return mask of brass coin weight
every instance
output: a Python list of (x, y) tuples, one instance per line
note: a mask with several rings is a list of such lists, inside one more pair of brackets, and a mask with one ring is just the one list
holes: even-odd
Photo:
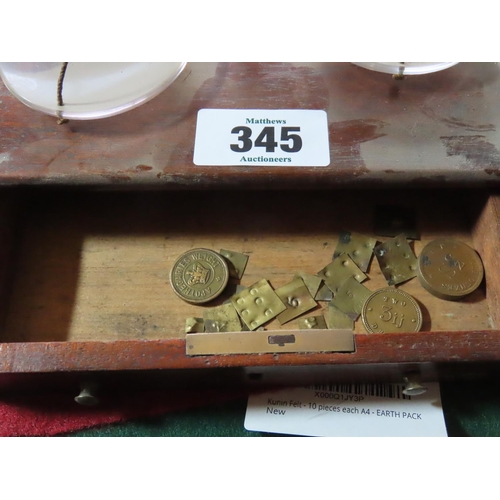
[(367, 279), (367, 277), (355, 263), (347, 254), (342, 254), (336, 258), (320, 271), (317, 274), (324, 282), (334, 295), (338, 292), (342, 285), (352, 276), (360, 283)]
[(302, 272), (297, 272), (293, 278), (294, 280), (298, 278), (302, 279), (305, 285), (308, 289), (311, 296), (315, 297), (318, 292), (320, 288), (322, 283), (322, 279), (320, 277)]
[(289, 283), (275, 290), (276, 293), (286, 307), (286, 310), (280, 313), (277, 318), (281, 325), (286, 323), (309, 311), (318, 305), (311, 295), (308, 289), (301, 278), (295, 278)]
[(373, 238), (349, 231), (342, 231), (339, 236), (339, 238), (332, 260), (334, 260), (344, 253), (350, 256), (354, 262), (362, 272), (367, 272), (373, 253), (373, 249), (377, 243), (377, 239)]
[(370, 290), (356, 280), (352, 275), (340, 288), (330, 303), (348, 316), (352, 321), (356, 321), (362, 310), (363, 305), (370, 294)]
[(428, 243), (421, 252), (418, 261), (418, 278), (422, 286), (431, 294), (445, 300), (457, 300), (471, 293), (478, 288), (484, 278), (484, 270), (482, 262), (476, 251), (463, 242), (449, 238), (439, 238)]
[(333, 297), (333, 293), (330, 289), (326, 284), (322, 282), (314, 298), (317, 301), (331, 301)]
[(191, 318), (186, 318), (186, 322), (185, 331), (186, 334), (197, 333), (201, 333), (205, 331), (204, 321), (203, 318), (189, 317)]
[(231, 301), (243, 322), (247, 325), (250, 330), (255, 330), (259, 327), (275, 318), (279, 314), (287, 309), (279, 297), (272, 288), (266, 279), (262, 279), (247, 289), (231, 297)]
[(299, 329), (303, 330), (314, 329), (327, 329), (327, 325), (324, 316), (309, 316), (311, 317), (300, 318), (298, 321), (298, 325)]
[(364, 327), (370, 333), (385, 333), (416, 332), (420, 331), (422, 324), (422, 315), (421, 310), (417, 302), (407, 292), (391, 287), (376, 290), (371, 294), (366, 301), (361, 312), (361, 316)]
[(228, 283), (229, 274), (227, 264), (224, 258), (213, 250), (201, 248), (197, 248), (184, 253), (175, 261), (170, 274), (170, 283), (175, 293), (182, 299), (187, 302), (195, 304), (206, 303), (220, 295)]
[(327, 307), (326, 312), (325, 319), (329, 329), (349, 329), (354, 330), (354, 322), (348, 315), (343, 312), (330, 302)]
[(381, 271), (386, 279), (388, 285), (395, 285), (413, 278), (417, 275), (417, 259), (408, 242), (405, 234), (401, 234), (379, 245), (374, 248), (374, 253), (379, 263)]
[(249, 257), (248, 255), (237, 252), (230, 250), (221, 249), (219, 253), (227, 260), (230, 278), (233, 278), (239, 280), (241, 279), (244, 273)]
[(209, 333), (218, 332), (236, 332), (241, 331), (241, 323), (237, 312), (231, 302), (227, 304), (223, 304), (219, 306), (205, 309), (203, 313), (203, 319), (205, 327), (205, 332)]

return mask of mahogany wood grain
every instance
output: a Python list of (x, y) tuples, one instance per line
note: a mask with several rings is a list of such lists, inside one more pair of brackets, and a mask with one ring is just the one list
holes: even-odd
[(186, 356), (185, 339), (150, 340), (146, 341), (87, 342), (60, 342), (8, 343), (0, 344), (0, 373), (31, 373), (78, 371), (121, 370), (193, 369), (210, 368), (325, 365), (430, 363), (451, 362), (487, 362), (500, 360), (500, 332), (496, 330), (464, 332), (438, 332), (428, 333), (355, 335), (356, 353), (280, 354)]
[(482, 259), (485, 266), (490, 272), (487, 272), (485, 277), (486, 289), (486, 297), (489, 307), (492, 324), (496, 326), (500, 325), (500, 274), (497, 269), (500, 269), (500, 254), (499, 250), (500, 234), (500, 196), (497, 194), (493, 194), (480, 204), (480, 211), (477, 216), (473, 230), (473, 238), (474, 244)]
[[(413, 245), (417, 254), (427, 241), (444, 234), (458, 237), (472, 245), (477, 244), (488, 276), (493, 273), (494, 253), (488, 246), (495, 238), (497, 197), (493, 196), (478, 213), (469, 207), (467, 196), (457, 190), (453, 202), (442, 199), (440, 192), (380, 192), (362, 195), (355, 191), (331, 196), (328, 192), (291, 194), (275, 192), (270, 198), (271, 212), (250, 193), (223, 194), (207, 219), (204, 205), (183, 193), (141, 193), (58, 193), (33, 195), (28, 202), (22, 243), (19, 247), (19, 263), (0, 351), (0, 373), (17, 373), (184, 369), (279, 366), (458, 363), (500, 361), (500, 331), (492, 329), (490, 309), (495, 307), (496, 279), (488, 279), (487, 297), (482, 288), (463, 302), (442, 301), (428, 294), (414, 279), (403, 286), (418, 299), (425, 311), (425, 329), (418, 334), (365, 335), (358, 321), (355, 353), (206, 356), (186, 357), (183, 328), (185, 317), (198, 313), (201, 308), (183, 303), (170, 290), (168, 271), (177, 254), (189, 247), (200, 245), (239, 249), (249, 252), (248, 284), (267, 274), (278, 287), (299, 268), (313, 273), (331, 258), (340, 228), (347, 227), (370, 235), (372, 207), (390, 193), (392, 203), (404, 202), (416, 208), (422, 239)], [(377, 263), (372, 261), (367, 285), (375, 289), (385, 285)], [(176, 217), (175, 207), (189, 207), (189, 217)], [(291, 322), (282, 328), (292, 333), (296, 327)], [(356, 210), (345, 209), (355, 202)]]
[[(100, 120), (72, 121), (62, 126), (57, 124), (55, 118), (30, 109), (11, 95), (0, 82), (0, 184), (113, 186), (123, 189), (146, 187), (165, 188), (238, 187), (251, 188), (312, 188), (406, 186), (497, 186), (500, 180), (500, 70), (497, 63), (462, 63), (441, 72), (407, 77), (404, 81), (394, 81), (390, 75), (368, 70), (349, 63), (250, 63), (227, 62), (223, 63), (189, 63), (176, 81), (156, 98), (124, 114)], [(193, 157), (197, 112), (204, 108), (227, 109), (318, 109), (327, 111), (331, 162), (326, 168), (235, 167), (194, 166)]]
[[(249, 254), (249, 260), (241, 283), (247, 287), (265, 277), (275, 289), (285, 284), (299, 271), (315, 274), (331, 261), (340, 230), (346, 229), (377, 237), (381, 242), (389, 238), (375, 235), (373, 225), (374, 207), (381, 202), (414, 207), (422, 238), (412, 244), (417, 256), (427, 242), (438, 236), (452, 236), (472, 245), (471, 224), (467, 216), (467, 200), (457, 191), (452, 201), (442, 199), (439, 192), (405, 192), (377, 191), (372, 193), (355, 191), (337, 192), (334, 196), (326, 191), (316, 192), (186, 192), (173, 193), (39, 193), (30, 199), (24, 224), (22, 244), (17, 248), (18, 266), (9, 304), (9, 311), (0, 341), (9, 342), (152, 340), (184, 337), (185, 321), (187, 317), (201, 317), (206, 308), (223, 303), (234, 291), (230, 286), (215, 302), (200, 306), (188, 304), (177, 297), (170, 286), (169, 274), (176, 257), (193, 248), (227, 249)], [(416, 298), (423, 311), (423, 332), (484, 330), (491, 328), (490, 310), (483, 287), (461, 301), (444, 301), (431, 295), (414, 279), (398, 286)], [(374, 257), (364, 285), (372, 291), (388, 286)], [(292, 330), (298, 327), (295, 320), (283, 325), (274, 320), (266, 325), (267, 329)], [(328, 303), (321, 302), (308, 315), (322, 314)], [(354, 325), (357, 333), (366, 333), (360, 320)]]
[[(389, 76), (344, 63), (190, 63), (178, 80), (157, 98), (125, 114), (107, 119), (57, 125), (54, 119), (21, 105), (0, 83), (0, 263), (0, 374), (70, 373), (250, 367), (366, 366), (491, 363), (500, 361), (500, 324), (499, 231), (500, 198), (495, 190), (500, 182), (500, 70), (496, 63), (462, 63), (443, 72), (395, 81)], [(464, 300), (450, 303), (429, 295), (414, 278), (401, 286), (418, 300), (424, 312), (423, 332), (412, 334), (368, 335), (356, 322), (356, 353), (207, 356), (189, 357), (185, 355), (184, 318), (199, 315), (201, 308), (181, 302), (170, 289), (169, 272), (175, 258), (190, 248), (232, 249), (251, 255), (242, 284), (249, 285), (266, 276), (276, 288), (288, 282), (296, 271), (316, 273), (331, 259), (340, 230), (348, 229), (374, 236), (372, 215), (376, 204), (406, 205), (415, 209), (422, 238), (412, 244), (416, 255), (430, 240), (444, 235), (461, 239), (477, 249), (486, 268), (486, 283)], [(198, 167), (192, 163), (197, 110), (205, 108), (288, 109), (325, 109), (328, 114), (331, 163), (326, 168)], [(23, 218), (17, 216), (9, 199), (13, 186), (37, 186), (21, 196)], [(373, 260), (366, 285), (371, 291), (386, 285), (377, 263)], [(281, 327), (275, 322), (268, 328), (295, 331), (293, 322)], [(91, 192), (88, 187), (106, 188), (101, 192)]]
[(4, 192), (0, 198), (0, 331), (4, 331), (6, 318), (9, 310), (9, 304), (17, 259), (17, 255), (19, 247), (20, 219), (21, 204), (20, 199), (20, 193), (16, 191)]

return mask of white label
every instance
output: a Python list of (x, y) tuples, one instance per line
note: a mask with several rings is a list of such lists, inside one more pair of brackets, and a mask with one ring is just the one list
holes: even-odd
[(291, 167), (307, 166), (321, 167), (328, 166), (330, 162), (327, 115), (324, 110), (273, 110), (229, 109), (202, 109), (198, 111), (193, 164), (201, 166), (244, 166)]
[(442, 408), (438, 382), (425, 385), (428, 389), (424, 395), (410, 397), (402, 394), (403, 385), (395, 384), (356, 384), (340, 386), (332, 385), (321, 385), (305, 388), (294, 388), (254, 395), (249, 397), (244, 426), (246, 430), (294, 435), (332, 437), (447, 437), (447, 432)]

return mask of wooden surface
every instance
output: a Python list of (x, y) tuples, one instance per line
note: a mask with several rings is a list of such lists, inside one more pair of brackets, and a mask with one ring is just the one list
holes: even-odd
[[(499, 269), (500, 263), (500, 256), (498, 251), (500, 238), (500, 198), (498, 194), (488, 197), (486, 202), (478, 202), (476, 211), (477, 215), (473, 229), (473, 243), (485, 263), (487, 263), (489, 269), (494, 270)], [(485, 278), (486, 296), (488, 302), (492, 324), (498, 328), (500, 324), (500, 276), (498, 272), (491, 271)]]
[[(368, 187), (395, 185), (445, 186), (459, 184), (469, 187), (498, 185), (500, 178), (500, 68), (497, 63), (462, 63), (438, 73), (408, 77), (402, 81), (395, 81), (389, 75), (364, 69), (349, 63), (188, 63), (180, 77), (165, 91), (151, 101), (122, 115), (96, 121), (72, 121), (65, 125), (57, 125), (54, 118), (30, 109), (18, 101), (0, 84), (0, 185), (24, 184), (93, 185), (126, 188), (149, 187), (163, 188), (231, 186), (252, 187), (342, 187), (346, 185)], [(192, 163), (197, 111), (203, 108), (292, 109), (322, 109), (328, 112), (331, 164), (324, 168), (228, 167), (197, 167)]]
[[(17, 269), (8, 307), (9, 312), (0, 341), (9, 342), (154, 340), (185, 337), (185, 318), (202, 316), (207, 307), (217, 306), (235, 292), (230, 286), (218, 299), (204, 306), (189, 305), (174, 294), (169, 281), (169, 272), (178, 256), (192, 248), (228, 249), (248, 254), (249, 260), (241, 283), (247, 287), (265, 277), (276, 288), (290, 282), (296, 272), (316, 273), (331, 261), (340, 231), (345, 229), (387, 240), (373, 232), (374, 207), (382, 203), (414, 208), (421, 239), (412, 244), (417, 257), (426, 243), (439, 236), (453, 236), (473, 246), (472, 229), (475, 221), (470, 213), (467, 193), (456, 191), (452, 198), (443, 198), (439, 192), (415, 191), (398, 193), (391, 191), (302, 192), (229, 193), (222, 191), (178, 192), (164, 193), (40, 193), (31, 195), (21, 220), (22, 238), (17, 251)], [(494, 326), (483, 286), (461, 301), (445, 301), (429, 295), (414, 278), (399, 286), (418, 300), (423, 312), (423, 332), (488, 330)], [(372, 292), (387, 285), (376, 259), (372, 259), (364, 285)], [(298, 327), (296, 319), (282, 326), (275, 320), (265, 325), (270, 330), (293, 330)], [(323, 314), (327, 303), (321, 302), (305, 316)], [(495, 271), (485, 259), (486, 279)], [(360, 321), (356, 321), (355, 332), (366, 334)]]
[(20, 214), (23, 204), (15, 192), (3, 192), (0, 198), (0, 331), (4, 332), (6, 318), (8, 314), (13, 281), (15, 276), (15, 271), (20, 242), (19, 239), (22, 230), (20, 226)]
[(241, 367), (274, 367), (332, 365), (357, 365), (386, 364), (388, 373), (398, 364), (414, 364), (414, 370), (421, 363), (458, 363), (499, 361), (500, 337), (498, 331), (473, 331), (469, 332), (438, 332), (430, 334), (355, 335), (356, 353), (350, 353), (222, 355), (189, 357), (185, 355), (185, 339), (152, 340), (146, 341), (5, 343), (0, 345), (0, 373), (37, 373), (75, 371), (124, 370), (153, 370), (162, 369), (175, 370)]
[[(272, 366), (407, 364), (499, 361), (500, 357), (498, 253), (500, 207), (497, 194), (488, 198), (485, 188), (497, 187), (500, 177), (500, 67), (494, 63), (463, 63), (442, 72), (395, 81), (388, 75), (372, 72), (346, 63), (190, 63), (172, 86), (147, 104), (117, 117), (57, 125), (54, 119), (21, 105), (0, 83), (0, 185), (4, 186), (0, 216), (2, 227), (0, 278), (0, 320), (5, 320), (0, 335), (0, 373), (5, 373)], [(275, 288), (287, 283), (298, 270), (315, 274), (330, 262), (340, 230), (346, 229), (373, 236), (373, 208), (377, 205), (398, 204), (415, 208), (421, 239), (412, 245), (417, 256), (428, 241), (446, 235), (458, 238), (478, 249), (486, 269), (486, 282), (464, 301), (445, 302), (426, 293), (415, 278), (400, 286), (418, 300), (425, 316), (421, 334), (370, 335), (356, 322), (356, 353), (209, 356), (185, 356), (184, 318), (201, 315), (203, 308), (184, 303), (170, 289), (169, 272), (176, 257), (190, 248), (232, 249), (251, 256), (241, 284), (250, 285), (266, 276)], [(325, 168), (197, 167), (192, 163), (197, 110), (204, 108), (323, 109), (328, 112), (331, 165)], [(8, 186), (58, 186), (65, 190), (20, 190), (17, 197), (24, 209), (18, 212), (6, 197)], [(372, 261), (366, 286), (372, 291), (387, 285), (376, 261)], [(281, 326), (275, 321), (266, 327), (294, 332), (296, 322)], [(103, 192), (67, 191), (78, 186), (104, 188)], [(444, 190), (456, 185), (477, 190)], [(342, 188), (309, 192), (313, 188)], [(321, 313), (326, 302), (311, 313)]]

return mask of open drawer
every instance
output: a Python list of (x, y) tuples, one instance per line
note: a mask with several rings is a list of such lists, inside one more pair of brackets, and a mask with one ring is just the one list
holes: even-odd
[[(214, 369), (238, 369), (252, 380), (270, 380), (265, 373), (284, 373), (295, 371), (303, 382), (306, 374), (343, 372), (370, 377), (377, 371), (387, 378), (410, 371), (428, 372), (433, 377), (452, 365), (455, 375), (471, 366), (485, 366), (500, 360), (498, 251), (500, 198), (495, 193), (461, 190), (425, 190), (208, 191), (194, 189), (170, 191), (114, 192), (110, 191), (4, 190), (2, 201), (2, 326), (0, 336), (0, 370), (1, 374), (162, 371), (199, 373), (201, 378)], [(424, 317), (420, 333), (368, 334), (359, 318), (354, 325), (355, 352), (285, 353), (186, 356), (185, 318), (202, 316), (204, 308), (220, 304), (230, 291), (204, 306), (186, 303), (173, 292), (168, 278), (177, 256), (192, 248), (230, 249), (250, 256), (240, 284), (248, 286), (266, 277), (275, 289), (285, 284), (299, 271), (315, 274), (330, 262), (342, 229), (376, 237), (380, 243), (389, 239), (374, 233), (375, 208), (384, 204), (414, 210), (420, 238), (411, 243), (417, 257), (424, 246), (436, 237), (448, 236), (463, 241), (477, 250), (485, 267), (485, 280), (475, 292), (459, 301), (442, 300), (428, 293), (415, 278), (397, 286), (417, 299)], [(376, 259), (372, 259), (364, 285), (372, 291), (387, 286)], [(297, 332), (296, 320), (281, 326), (275, 319), (264, 326), (269, 331)], [(322, 315), (328, 302), (319, 302), (318, 308), (305, 315)]]

